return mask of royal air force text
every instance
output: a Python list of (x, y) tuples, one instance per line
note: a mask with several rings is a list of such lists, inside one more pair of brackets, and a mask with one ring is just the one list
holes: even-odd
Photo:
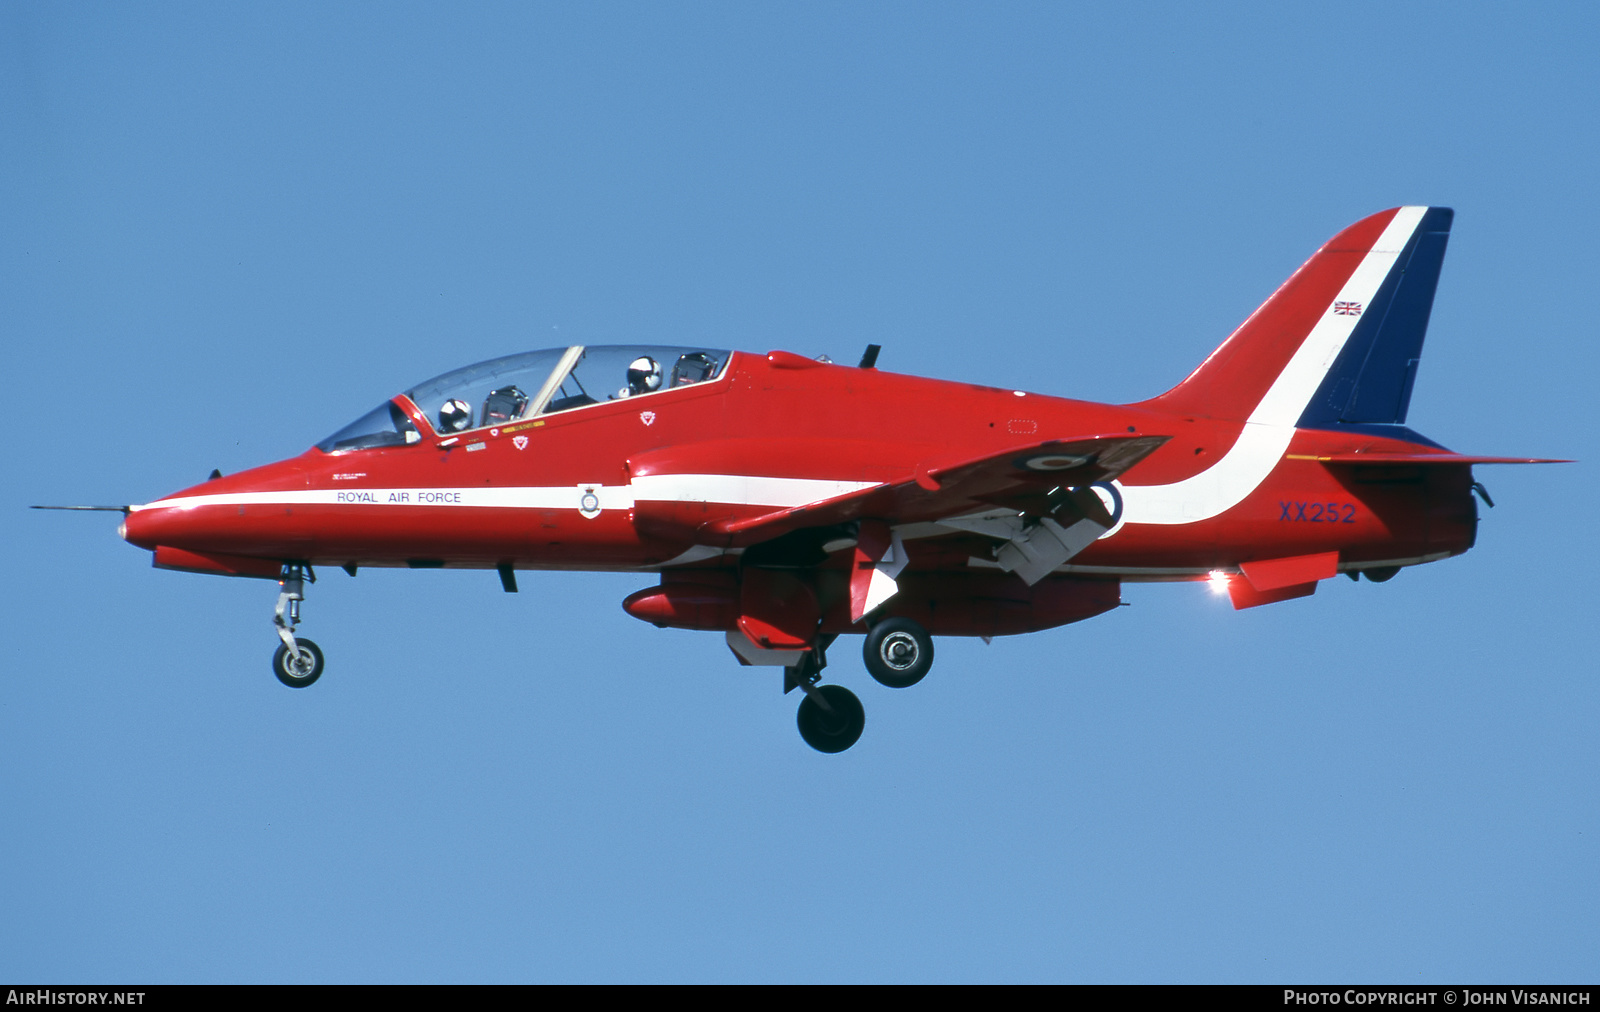
[(357, 491), (341, 491), (336, 494), (336, 501), (340, 503), (357, 503), (419, 505), (461, 504), (463, 500), (461, 491), (412, 490), (408, 491), (380, 493)]

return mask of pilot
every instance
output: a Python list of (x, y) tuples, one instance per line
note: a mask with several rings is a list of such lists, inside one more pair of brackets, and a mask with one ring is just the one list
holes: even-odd
[(630, 363), (626, 372), (627, 386), (614, 395), (617, 399), (653, 392), (661, 388), (663, 377), (661, 367), (656, 360), (648, 356), (640, 356)]
[(470, 426), (472, 413), (469, 405), (464, 401), (458, 398), (446, 401), (439, 411), (440, 427), (441, 433), (452, 433), (462, 431)]
[(519, 418), (528, 405), (530, 399), (515, 384), (491, 391), (485, 402), (482, 417), (482, 425), (501, 424)]
[(716, 364), (708, 355), (698, 352), (682, 354), (672, 372), (672, 386), (682, 386), (705, 381), (715, 370)]

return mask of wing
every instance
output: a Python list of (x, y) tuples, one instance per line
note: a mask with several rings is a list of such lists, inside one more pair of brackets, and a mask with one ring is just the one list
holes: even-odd
[(999, 507), (1038, 517), (1066, 514), (1077, 520), (1086, 517), (1111, 524), (1097, 496), (1083, 488), (1091, 483), (1115, 479), (1150, 454), (1171, 437), (1116, 434), (1039, 442), (989, 455), (919, 466), (903, 478), (800, 506), (781, 509), (751, 517), (719, 521), (708, 525), (707, 532), (725, 537), (733, 548), (771, 540), (801, 528), (822, 527), (869, 518), (883, 519), (899, 524), (933, 521)]

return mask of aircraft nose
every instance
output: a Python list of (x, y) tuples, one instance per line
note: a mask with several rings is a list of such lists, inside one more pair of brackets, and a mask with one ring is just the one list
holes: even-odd
[(171, 535), (180, 533), (181, 523), (174, 523), (178, 518), (172, 515), (183, 511), (171, 509), (151, 509), (147, 507), (134, 507), (119, 527), (119, 535), (127, 542), (141, 548), (153, 550), (162, 543), (171, 543)]
[[(129, 543), (158, 553), (158, 567), (175, 552), (187, 553), (184, 564), (167, 568), (194, 568), (192, 556), (197, 552), (215, 560), (227, 557), (249, 570), (246, 559), (308, 558), (312, 554), (317, 536), (314, 513), (303, 506), (309, 478), (306, 460), (291, 458), (225, 476), (217, 475), (201, 483), (130, 509), (120, 533)], [(245, 575), (264, 575), (253, 571)]]
[(152, 551), (158, 546), (179, 547), (193, 547), (191, 541), (212, 539), (219, 534), (231, 533), (237, 523), (234, 519), (235, 511), (207, 501), (204, 497), (215, 490), (215, 484), (209, 483), (184, 489), (146, 504), (132, 506), (120, 529), (121, 536), (130, 543)]

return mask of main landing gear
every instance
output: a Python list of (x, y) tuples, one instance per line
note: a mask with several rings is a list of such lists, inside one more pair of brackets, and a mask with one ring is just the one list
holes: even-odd
[(273, 659), (273, 672), (281, 683), (292, 688), (304, 688), (316, 682), (324, 670), (324, 658), (320, 649), (312, 640), (295, 637), (294, 630), (300, 621), (299, 606), (304, 597), (303, 584), (308, 579), (314, 584), (316, 577), (310, 565), (285, 563), (280, 576), (280, 592), (275, 610), (274, 623), (282, 643), (275, 652)]
[[(826, 649), (836, 637), (823, 635), (797, 665), (785, 667), (785, 693), (799, 687), (806, 692), (796, 716), (800, 735), (809, 746), (824, 753), (839, 753), (853, 746), (864, 731), (865, 713), (859, 697), (841, 685), (817, 685), (827, 664)], [(892, 688), (907, 688), (924, 678), (933, 663), (933, 639), (920, 624), (905, 618), (888, 618), (872, 625), (864, 647), (864, 660), (869, 673), (877, 682)]]
[(910, 619), (895, 617), (878, 622), (871, 627), (864, 645), (864, 662), (870, 675), (881, 684), (893, 688), (905, 688), (916, 684), (927, 674), (933, 661), (933, 645), (931, 637), (921, 625)]

